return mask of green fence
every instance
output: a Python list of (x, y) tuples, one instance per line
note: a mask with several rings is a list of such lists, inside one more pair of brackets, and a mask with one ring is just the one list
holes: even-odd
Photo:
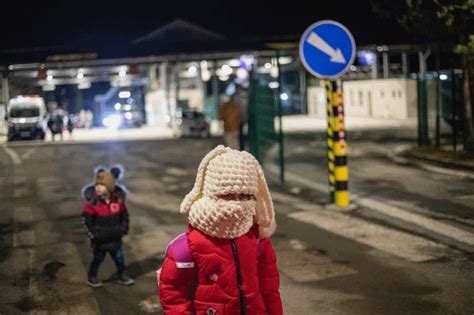
[[(281, 127), (281, 105), (279, 99), (279, 89), (270, 89), (267, 84), (260, 82), (258, 74), (252, 74), (250, 80), (250, 87), (248, 113), (249, 133), (248, 132), (249, 146), (249, 150), (257, 159), (262, 164), (271, 159), (279, 160), (280, 170), (280, 180), (284, 182), (284, 166), (283, 143), (283, 133)], [(275, 128), (275, 118), (279, 118), (279, 127), (277, 131)]]

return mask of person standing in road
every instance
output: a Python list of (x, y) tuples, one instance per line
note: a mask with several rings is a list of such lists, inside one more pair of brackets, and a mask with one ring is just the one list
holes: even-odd
[(69, 138), (72, 139), (72, 137), (74, 126), (74, 116), (71, 114), (69, 114), (67, 118), (67, 129), (69, 133)]
[(220, 108), (219, 113), (219, 119), (223, 121), (224, 127), (224, 144), (229, 147), (237, 150), (240, 148), (239, 141), (239, 134), (241, 118), (241, 109), (235, 101), (233, 96), (229, 101), (225, 102)]
[(130, 285), (134, 284), (134, 280), (128, 275), (125, 264), (122, 246), (122, 237), (128, 234), (129, 224), (129, 216), (125, 202), (127, 191), (125, 187), (116, 183), (117, 179), (121, 178), (124, 170), (120, 167), (116, 166), (108, 170), (103, 167), (96, 167), (95, 173), (94, 182), (83, 188), (82, 194), (85, 201), (82, 215), (83, 221), (83, 225), (91, 242), (91, 246), (93, 250), (93, 258), (89, 268), (87, 284), (93, 287), (100, 287), (104, 285), (98, 277), (98, 270), (108, 252), (114, 261), (117, 268), (118, 282), (124, 285)]
[(198, 170), (194, 187), (185, 197), (181, 204), (180, 212), (186, 215), (188, 223), (187, 231), (171, 242), (166, 251), (164, 262), (158, 274), (160, 302), (165, 314), (249, 314), (278, 315), (283, 314), (281, 297), (279, 291), (279, 276), (275, 252), (269, 238), (276, 229), (276, 225), (272, 199), (261, 166), (249, 152), (235, 150), (220, 145), (206, 155), (201, 162)]

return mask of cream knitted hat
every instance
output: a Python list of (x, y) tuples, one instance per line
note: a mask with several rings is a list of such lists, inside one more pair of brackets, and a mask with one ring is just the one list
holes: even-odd
[[(205, 156), (199, 166), (194, 187), (185, 197), (181, 203), (180, 212), (186, 214), (191, 224), (196, 227), (213, 236), (227, 238), (234, 238), (247, 233), (254, 222), (260, 226), (259, 238), (269, 237), (274, 232), (276, 225), (273, 205), (270, 193), (261, 167), (257, 160), (248, 152), (235, 150), (219, 145)], [(249, 203), (243, 203), (242, 210), (238, 213), (234, 213), (235, 203), (220, 200), (218, 196), (227, 194), (242, 194), (251, 195), (256, 198), (255, 207), (249, 210)]]

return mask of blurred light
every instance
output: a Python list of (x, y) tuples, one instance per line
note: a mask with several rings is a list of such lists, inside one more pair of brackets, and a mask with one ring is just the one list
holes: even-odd
[(273, 66), (270, 70), (270, 76), (274, 78), (277, 78), (278, 76), (278, 68), (274, 67)]
[(289, 97), (287, 93), (282, 93), (280, 96), (281, 100), (286, 101), (290, 98)]
[(196, 66), (191, 66), (188, 68), (188, 72), (191, 74), (196, 74), (197, 70)]
[(237, 59), (233, 59), (229, 61), (229, 65), (232, 67), (240, 67), (241, 62), (239, 62), (241, 61)]
[(219, 75), (219, 80), (223, 81), (227, 81), (229, 78), (229, 76), (221, 75), (220, 77)]
[(250, 71), (255, 63), (256, 63), (255, 58), (253, 55), (241, 55), (240, 58), (240, 62), (242, 67), (243, 67), (248, 71)]
[(176, 117), (179, 118), (183, 117), (182, 116), (182, 112), (180, 111), (179, 111), (176, 113)]
[(268, 62), (266, 63), (265, 63), (264, 67), (267, 69), (271, 69), (272, 68), (272, 64)]
[(132, 106), (128, 104), (126, 105), (124, 105), (124, 110), (126, 111), (130, 111), (132, 108)]
[(248, 71), (243, 68), (238, 68), (240, 69), (237, 69), (236, 73), (237, 77), (241, 79), (245, 79), (248, 78)]
[(171, 116), (169, 115), (165, 115), (165, 117), (164, 118), (166, 123), (169, 123), (171, 120)]
[(87, 81), (83, 82), (80, 82), (78, 85), (78, 89), (89, 89), (91, 87), (91, 83)]
[(445, 74), (440, 74), (439, 76), (440, 80), (447, 80), (448, 78), (449, 77)]
[(120, 70), (119, 75), (121, 77), (125, 77), (127, 73), (126, 72), (125, 70)]
[(42, 90), (45, 91), (54, 91), (55, 89), (55, 85), (51, 84), (45, 84), (47, 85), (42, 85)]
[(84, 74), (81, 72), (80, 71), (77, 75), (77, 79), (81, 79), (80, 80), (84, 78)]
[(356, 71), (357, 69), (358, 68), (354, 65), (351, 65), (350, 68), (351, 71)]
[(47, 78), (48, 81), (52, 81), (53, 80), (53, 76), (52, 75), (48, 75)]
[(128, 120), (132, 119), (133, 115), (131, 112), (127, 112), (126, 114), (125, 112), (125, 118)]
[(206, 82), (210, 80), (211, 76), (211, 72), (208, 70), (203, 70), (202, 73), (201, 77), (203, 81), (207, 81)]
[(369, 50), (362, 50), (357, 52), (358, 60), (359, 64), (366, 65), (372, 65), (376, 60), (376, 55), (373, 51)]
[(132, 95), (131, 94), (129, 91), (123, 91), (119, 92), (119, 98), (123, 99), (128, 98)]
[(231, 67), (227, 64), (226, 64), (221, 67), (219, 75), (222, 76), (229, 76), (233, 71)]
[(269, 88), (274, 89), (278, 88), (279, 87), (279, 83), (274, 81), (272, 82), (271, 82), (268, 84)]
[(176, 125), (181, 125), (182, 124), (182, 120), (183, 119), (179, 118), (177, 119), (176, 120)]
[(284, 57), (279, 57), (279, 59), (278, 59), (280, 64), (283, 65), (290, 64), (293, 60), (293, 58), (292, 57), (288, 57), (282, 56)]
[(103, 125), (111, 129), (116, 129), (118, 128), (120, 124), (122, 119), (119, 115), (113, 114), (103, 119)]
[(120, 110), (121, 106), (121, 104), (120, 103), (116, 103), (114, 106), (115, 110)]

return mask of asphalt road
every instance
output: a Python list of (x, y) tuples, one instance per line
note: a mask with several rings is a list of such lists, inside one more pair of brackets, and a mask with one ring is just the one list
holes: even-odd
[[(80, 314), (129, 314), (162, 313), (156, 295), (155, 272), (160, 266), (167, 243), (185, 229), (185, 220), (178, 212), (179, 203), (192, 186), (197, 167), (202, 157), (219, 142), (219, 138), (173, 140), (33, 145), (25, 143), (1, 146), (0, 154), (0, 314), (38, 314), (42, 312)], [(470, 200), (474, 185), (471, 179), (435, 174), (396, 164), (386, 158), (385, 151), (406, 140), (390, 143), (361, 135), (362, 139), (351, 160), (351, 184), (363, 204), (371, 206), (348, 212), (338, 212), (324, 208), (326, 195), (321, 191), (302, 184), (306, 180), (325, 186), (324, 139), (313, 135), (298, 135), (287, 139), (288, 169), (293, 176), (284, 187), (273, 182), (272, 187), (279, 227), (273, 238), (278, 257), (285, 314), (472, 314), (474, 310), (472, 295), (474, 291), (474, 214)], [(84, 283), (91, 254), (80, 220), (82, 203), (80, 195), (81, 186), (92, 181), (94, 167), (99, 164), (109, 165), (114, 163), (124, 164), (126, 170), (123, 182), (129, 189), (128, 205), (131, 218), (131, 231), (124, 241), (126, 263), (136, 282), (135, 286), (125, 287), (115, 283), (115, 272), (112, 260), (106, 259), (99, 273), (105, 284), (103, 288), (91, 289)], [(387, 205), (382, 212), (374, 210), (380, 203)], [(268, 177), (272, 180), (272, 171), (267, 171)]]

